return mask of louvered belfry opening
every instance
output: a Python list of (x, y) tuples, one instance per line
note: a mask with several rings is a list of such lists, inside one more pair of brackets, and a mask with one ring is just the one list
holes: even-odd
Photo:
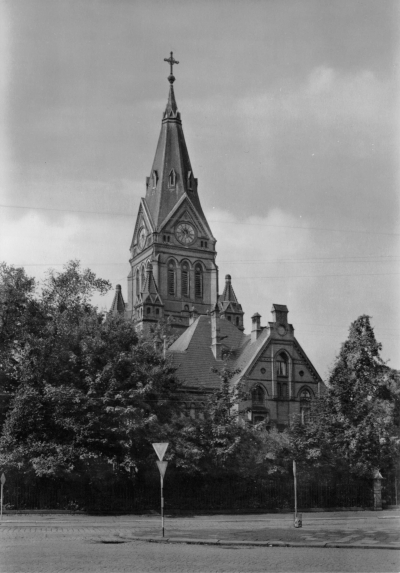
[(182, 267), (182, 276), (181, 274), (182, 282), (182, 295), (188, 297), (190, 293), (189, 272), (189, 268), (187, 264), (185, 262)]
[(176, 292), (176, 270), (175, 265), (171, 260), (168, 265), (168, 294), (172, 296), (175, 296)]
[(195, 297), (198, 298), (202, 298), (203, 296), (203, 274), (202, 269), (200, 265), (197, 265), (195, 271)]

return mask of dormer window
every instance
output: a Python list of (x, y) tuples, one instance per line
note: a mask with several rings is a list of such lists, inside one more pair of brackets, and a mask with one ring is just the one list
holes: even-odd
[(155, 189), (157, 185), (158, 179), (158, 174), (156, 170), (154, 170), (152, 174), (152, 188)]
[(192, 190), (192, 173), (193, 172), (189, 171), (187, 177), (187, 186), (188, 190)]
[(168, 180), (168, 185), (170, 188), (174, 188), (176, 184), (176, 173), (174, 169), (171, 169)]

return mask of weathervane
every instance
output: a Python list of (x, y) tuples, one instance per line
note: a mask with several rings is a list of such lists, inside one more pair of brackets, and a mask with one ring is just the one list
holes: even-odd
[(170, 58), (165, 58), (164, 61), (168, 62), (170, 65), (170, 74), (168, 78), (169, 82), (172, 84), (175, 80), (175, 78), (173, 74), (173, 65), (175, 64), (179, 64), (179, 61), (176, 61), (173, 56), (173, 52), (171, 50), (170, 54)]

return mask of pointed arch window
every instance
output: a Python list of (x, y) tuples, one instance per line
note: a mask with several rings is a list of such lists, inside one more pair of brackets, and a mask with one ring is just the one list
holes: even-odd
[(195, 270), (195, 297), (198, 298), (202, 298), (203, 296), (203, 271), (201, 265), (196, 265)]
[(137, 269), (136, 272), (136, 296), (139, 296), (140, 292), (140, 278), (139, 269)]
[(277, 362), (277, 372), (278, 376), (283, 376), (287, 377), (288, 375), (288, 358), (286, 354), (282, 352), (278, 355)]
[(300, 393), (300, 408), (301, 422), (304, 426), (306, 424), (310, 421), (311, 413), (311, 392), (305, 388)]
[(182, 296), (184, 296), (189, 297), (190, 293), (190, 282), (189, 267), (187, 263), (182, 264), (181, 278), (181, 282)]
[(265, 393), (262, 387), (260, 386), (256, 386), (256, 387), (252, 389), (251, 395), (252, 399), (252, 404), (255, 405), (260, 405), (264, 404), (265, 397)]
[(141, 271), (141, 292), (143, 292), (145, 281), (145, 270), (144, 266), (142, 266)]
[(192, 173), (193, 172), (189, 171), (187, 177), (187, 186), (188, 190), (192, 190)]
[(168, 294), (172, 296), (175, 296), (176, 292), (176, 267), (174, 262), (170, 261), (168, 264)]
[(174, 169), (171, 169), (169, 174), (168, 181), (168, 186), (171, 188), (175, 187), (176, 183), (176, 173)]

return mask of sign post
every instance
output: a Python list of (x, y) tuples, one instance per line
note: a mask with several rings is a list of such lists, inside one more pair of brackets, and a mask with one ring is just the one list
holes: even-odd
[(293, 459), (293, 465), (294, 487), (294, 502), (295, 506), (294, 521), (294, 527), (297, 528), (301, 528), (302, 526), (302, 514), (297, 515), (297, 476), (296, 463)]
[(0, 518), (2, 521), (3, 509), (3, 487), (6, 481), (6, 478), (4, 473), (3, 472), (0, 479), (1, 485), (1, 491), (0, 495), (1, 499), (0, 504)]
[(163, 485), (163, 481), (165, 474), (167, 468), (168, 462), (162, 460), (168, 447), (169, 443), (152, 443), (153, 447), (159, 459), (160, 460), (156, 462), (160, 473), (161, 495), (161, 517), (162, 533), (162, 537), (164, 537), (164, 502)]

